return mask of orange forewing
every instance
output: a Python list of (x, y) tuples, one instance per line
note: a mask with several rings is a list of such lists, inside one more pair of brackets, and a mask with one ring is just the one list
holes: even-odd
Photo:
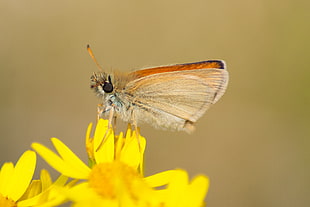
[(219, 69), (225, 69), (225, 65), (223, 61), (217, 60), (207, 60), (209, 61), (205, 61), (192, 63), (181, 64), (164, 66), (139, 70), (132, 73), (133, 75), (134, 73), (135, 77), (143, 77), (151, 75), (160, 73), (178, 71), (187, 70), (206, 69), (210, 68)]

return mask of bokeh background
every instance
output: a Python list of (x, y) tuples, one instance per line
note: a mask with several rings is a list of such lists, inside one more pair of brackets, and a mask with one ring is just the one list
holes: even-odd
[[(24, 1), (10, 1), (0, 0), (0, 83), (1, 87), (0, 118), (1, 122), (0, 155), (1, 164), (7, 161), (16, 162), (20, 155), (35, 141), (51, 146), (49, 137), (57, 137), (62, 140), (86, 162), (87, 158), (84, 148), (84, 136), (88, 123), (96, 121), (96, 108), (99, 101), (89, 87), (90, 75), (98, 69), (86, 51), (86, 45), (90, 44), (100, 64), (107, 70), (115, 69), (123, 71), (130, 71), (144, 67), (176, 63), (192, 62), (210, 59), (222, 59), (226, 61), (230, 75), (229, 87), (223, 98), (198, 121), (196, 132), (192, 135), (180, 132), (158, 131), (147, 125), (141, 126), (141, 133), (147, 138), (146, 163), (146, 176), (165, 170), (177, 168), (186, 169), (193, 176), (202, 173), (208, 175), (211, 181), (210, 189), (206, 199), (208, 206), (217, 207), (227, 206), (234, 207), (272, 207), (309, 206), (310, 200), (310, 125), (310, 70), (309, 66), (310, 36), (310, 1), (306, 0), (216, 0), (162, 0), (152, 1), (132, 0), (114, 1), (110, 0), (92, 1), (49, 1), (30, 0)], [(40, 158), (37, 170), (47, 166)]]

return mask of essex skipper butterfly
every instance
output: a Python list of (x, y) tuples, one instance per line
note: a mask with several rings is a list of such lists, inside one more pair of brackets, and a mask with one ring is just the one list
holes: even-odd
[[(129, 73), (116, 73), (108, 74), (102, 71), (95, 73), (91, 76), (91, 87), (102, 101), (100, 115), (108, 114), (110, 123), (115, 116), (120, 117), (123, 121), (131, 123), (136, 127), (142, 122), (148, 123), (156, 128), (176, 130), (190, 132), (194, 131), (194, 123), (214, 104), (221, 98), (225, 91), (228, 83), (228, 72), (226, 69), (225, 62), (221, 60), (209, 60), (199, 62), (162, 66), (142, 69)], [(87, 46), (89, 53), (98, 65), (89, 46)]]

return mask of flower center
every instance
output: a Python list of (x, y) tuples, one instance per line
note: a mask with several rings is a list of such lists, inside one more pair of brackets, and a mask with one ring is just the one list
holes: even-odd
[(91, 188), (92, 188), (100, 195), (105, 199), (116, 199), (120, 195), (124, 193), (129, 194), (132, 199), (136, 199), (140, 190), (146, 186), (140, 174), (133, 168), (125, 164), (118, 161), (108, 163), (99, 163), (93, 167), (89, 177), (89, 184)]
[(0, 194), (0, 206), (3, 207), (17, 207), (17, 204), (12, 200), (8, 198), (3, 196)]

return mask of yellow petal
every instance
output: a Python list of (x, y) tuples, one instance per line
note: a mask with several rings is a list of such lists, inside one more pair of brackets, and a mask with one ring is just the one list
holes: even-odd
[(37, 195), (42, 192), (42, 184), (40, 180), (32, 180), (31, 184), (29, 186), (26, 191), (23, 195), (19, 200), (25, 200), (33, 197)]
[(9, 162), (8, 163), (4, 163), (1, 169), (0, 176), (0, 194), (1, 194), (6, 197), (8, 196), (8, 186), (12, 178), (12, 175), (14, 171), (14, 167), (13, 163)]
[(114, 134), (112, 129), (108, 129), (108, 121), (106, 120), (100, 119), (97, 124), (94, 136), (94, 154), (96, 162), (97, 163), (112, 162), (114, 159)]
[(139, 138), (140, 142), (140, 165), (139, 170), (141, 175), (144, 175), (144, 154), (146, 146), (146, 139), (144, 137), (140, 136)]
[(94, 199), (94, 201), (96, 197), (100, 197), (90, 188), (89, 183), (84, 183), (78, 184), (70, 189), (65, 190), (63, 188), (64, 192), (69, 199), (75, 202), (84, 201), (82, 200), (90, 201)]
[(64, 186), (67, 181), (68, 181), (68, 177), (63, 175), (60, 175), (54, 183), (54, 185), (59, 186)]
[(88, 145), (91, 133), (92, 129), (92, 125), (94, 124), (90, 123), (87, 128), (86, 135), (86, 141), (85, 139), (86, 147)]
[[(39, 194), (33, 197), (27, 198), (29, 199), (23, 200), (18, 202), (18, 207), (27, 207), (32, 206), (41, 207), (45, 207), (57, 206), (64, 202), (65, 200), (65, 196), (60, 193), (57, 189), (62, 187), (59, 186), (64, 186), (68, 179), (66, 176), (61, 175), (57, 180), (44, 191), (43, 191)], [(47, 175), (42, 175), (45, 176)], [(46, 179), (45, 177), (44, 180)]]
[[(197, 206), (197, 207), (201, 206), (207, 193), (209, 186), (209, 180), (206, 176), (200, 175), (201, 176), (196, 176), (190, 184), (186, 192), (186, 196), (189, 198), (184, 200), (184, 204), (186, 204), (190, 205), (194, 207)], [(183, 205), (185, 206), (187, 205)]]
[(12, 179), (8, 187), (8, 194), (11, 199), (15, 201), (16, 201), (24, 194), (28, 187), (32, 179), (35, 170), (36, 164), (36, 156), (35, 152), (29, 150), (25, 152), (24, 152), (22, 156), (19, 159), (15, 166), (15, 167), (14, 171), (12, 175)]
[[(143, 157), (143, 153), (145, 145), (145, 138), (141, 136), (139, 138), (139, 144), (135, 132), (133, 136), (129, 136), (128, 134), (129, 134), (127, 131), (125, 143), (121, 152), (120, 157), (120, 161), (127, 164), (127, 165), (131, 166), (136, 169), (137, 169), (140, 163), (142, 164), (142, 160), (140, 159)], [(141, 156), (142, 153), (142, 157)]]
[(185, 193), (188, 182), (188, 176), (185, 170), (176, 170), (176, 172), (174, 176), (172, 177), (171, 178), (167, 188), (168, 189), (167, 193), (168, 193), (167, 197), (169, 198), (167, 202), (168, 205), (166, 206), (180, 206), (185, 207), (182, 202), (182, 198), (187, 195)]
[(179, 173), (175, 170), (169, 170), (167, 171), (161, 172), (144, 178), (145, 182), (150, 186), (154, 188), (157, 187), (164, 186), (162, 185), (167, 185), (170, 181), (173, 176), (177, 173)]
[(34, 143), (30, 146), (48, 163), (48, 164), (61, 173), (66, 176), (81, 179), (86, 179), (88, 176), (88, 174), (82, 174), (78, 171), (76, 171), (73, 169), (56, 154), (52, 151), (46, 147), (38, 143)]
[(105, 199), (100, 196), (91, 188), (90, 189), (89, 183), (81, 183), (69, 189), (63, 189), (64, 191), (63, 192), (68, 198), (70, 200), (73, 202), (73, 206), (76, 207), (97, 206), (120, 207), (118, 206), (120, 206), (117, 200), (115, 199)]
[(93, 139), (90, 137), (92, 129), (92, 124), (91, 122), (88, 126), (85, 138), (85, 143), (86, 149), (88, 156), (89, 160), (94, 161), (94, 154)]
[(44, 191), (52, 185), (52, 180), (49, 173), (47, 172), (49, 171), (42, 169), (44, 170), (41, 170), (40, 176), (40, 180), (42, 183), (42, 191)]
[(64, 202), (65, 201), (65, 197), (63, 195), (59, 194), (58, 193), (56, 198), (54, 195), (54, 197), (50, 195), (50, 190), (48, 190), (28, 199), (24, 200), (18, 202), (18, 207), (27, 207), (31, 206), (40, 207), (47, 207), (58, 206)]
[(121, 151), (124, 144), (125, 139), (124, 138), (123, 132), (120, 132), (119, 137), (118, 135), (117, 140), (115, 144), (115, 156), (117, 160), (120, 156)]
[(67, 165), (69, 166), (75, 171), (82, 175), (86, 176), (88, 175), (90, 171), (89, 167), (74, 154), (69, 148), (58, 139), (56, 138), (52, 138), (51, 140), (54, 146), (59, 154)]

